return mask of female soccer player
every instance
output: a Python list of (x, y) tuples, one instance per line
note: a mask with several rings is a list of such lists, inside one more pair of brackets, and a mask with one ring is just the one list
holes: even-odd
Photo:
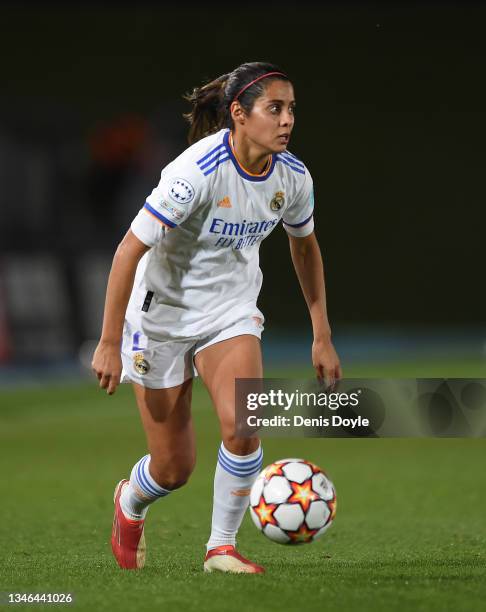
[(115, 490), (115, 509), (111, 549), (120, 567), (128, 569), (142, 568), (145, 560), (144, 521), (149, 505), (186, 483), (195, 465), (195, 446), (191, 412), (192, 377), (198, 372), (209, 392), (219, 419), (222, 438), (215, 473), (212, 527), (204, 563), (205, 571), (261, 573), (264, 568), (242, 557), (235, 549), (237, 532), (248, 504), (249, 490), (262, 466), (262, 451), (258, 437), (239, 439), (235, 437), (235, 378), (262, 378), (261, 336), (264, 318), (256, 304), (262, 281), (259, 260), (259, 245), (281, 221), (289, 237), (292, 260), (310, 313), (314, 337), (311, 356), (318, 376), (331, 384), (342, 375), (327, 320), (322, 259), (314, 232), (312, 179), (305, 165), (286, 149), (294, 126), (294, 93), (290, 79), (275, 65), (258, 62), (244, 64), (198, 89), (188, 98), (192, 104), (189, 138), (191, 145), (162, 171), (160, 182), (149, 196), (116, 251), (108, 282), (102, 336), (91, 363), (103, 389), (112, 395), (120, 381), (132, 383), (150, 451), (134, 465), (129, 480), (121, 480)]

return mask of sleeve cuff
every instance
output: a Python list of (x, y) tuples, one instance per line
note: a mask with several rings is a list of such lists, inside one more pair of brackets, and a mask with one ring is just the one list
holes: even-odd
[(283, 223), (283, 225), (287, 233), (295, 237), (305, 237), (311, 234), (314, 230), (314, 220), (312, 215), (309, 220), (303, 225), (297, 227)]
[(160, 239), (163, 231), (163, 227), (160, 223), (153, 219), (142, 209), (131, 223), (130, 229), (136, 237), (148, 247), (153, 247)]

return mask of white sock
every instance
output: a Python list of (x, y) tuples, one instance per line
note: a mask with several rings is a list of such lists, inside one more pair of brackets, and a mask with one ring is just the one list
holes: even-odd
[(132, 469), (129, 484), (124, 487), (120, 499), (120, 505), (124, 515), (131, 520), (140, 520), (145, 518), (149, 505), (159, 498), (168, 495), (171, 491), (163, 488), (153, 479), (149, 472), (150, 455), (146, 455), (137, 462)]
[(249, 455), (239, 456), (229, 452), (222, 443), (218, 453), (218, 460), (215, 473), (214, 484), (214, 493), (211, 535), (207, 544), (207, 550), (223, 545), (236, 545), (236, 535), (248, 506), (250, 489), (262, 467), (263, 454), (261, 446), (255, 451)]

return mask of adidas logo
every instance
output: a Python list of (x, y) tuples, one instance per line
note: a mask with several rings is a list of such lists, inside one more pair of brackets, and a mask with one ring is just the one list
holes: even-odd
[(247, 489), (231, 490), (231, 495), (233, 495), (239, 497), (245, 497), (250, 495), (251, 489), (249, 488), (245, 488)]
[(218, 205), (216, 206), (226, 208), (231, 208), (232, 206), (229, 196), (226, 196), (216, 204)]

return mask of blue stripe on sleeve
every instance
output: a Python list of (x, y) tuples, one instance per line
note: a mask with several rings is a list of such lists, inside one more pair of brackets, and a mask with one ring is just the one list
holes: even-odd
[(223, 142), (216, 147), (211, 150), (211, 151), (201, 158), (202, 159), (197, 160), (197, 164), (201, 165), (200, 164), (205, 161), (215, 153), (219, 150), (226, 147), (225, 146)]
[(294, 154), (287, 150), (284, 153), (294, 159), (294, 160), (302, 163), (300, 159), (295, 156)]
[(212, 154), (210, 158), (208, 159), (203, 163), (198, 163), (199, 166), (202, 171), (216, 161), (219, 157), (225, 153), (225, 149), (221, 148), (213, 154)]
[(291, 162), (277, 154), (276, 159), (277, 157), (277, 161), (279, 161), (290, 167), (293, 170), (298, 173), (305, 175), (305, 171), (298, 167), (293, 165)]
[(177, 226), (177, 224), (176, 224), (165, 217), (160, 213), (153, 208), (148, 202), (145, 202), (144, 206), (148, 211), (165, 224), (172, 228), (178, 227)]
[(285, 158), (296, 166), (305, 169), (305, 165), (293, 156), (287, 152), (281, 152), (283, 153), (279, 153), (279, 155)]
[(290, 227), (297, 228), (301, 227), (308, 223), (311, 219), (313, 215), (313, 213), (311, 213), (311, 215), (306, 219), (303, 222), (295, 224), (290, 224), (283, 221), (284, 224)]
[(228, 156), (224, 156), (226, 157), (219, 157), (217, 162), (208, 169), (202, 173), (206, 176), (212, 173), (216, 168), (218, 166), (226, 161), (227, 161), (231, 158)]
[(223, 150), (220, 150), (213, 158), (201, 165), (200, 166), (200, 170), (204, 170), (220, 159), (222, 155), (224, 155), (227, 153)]

